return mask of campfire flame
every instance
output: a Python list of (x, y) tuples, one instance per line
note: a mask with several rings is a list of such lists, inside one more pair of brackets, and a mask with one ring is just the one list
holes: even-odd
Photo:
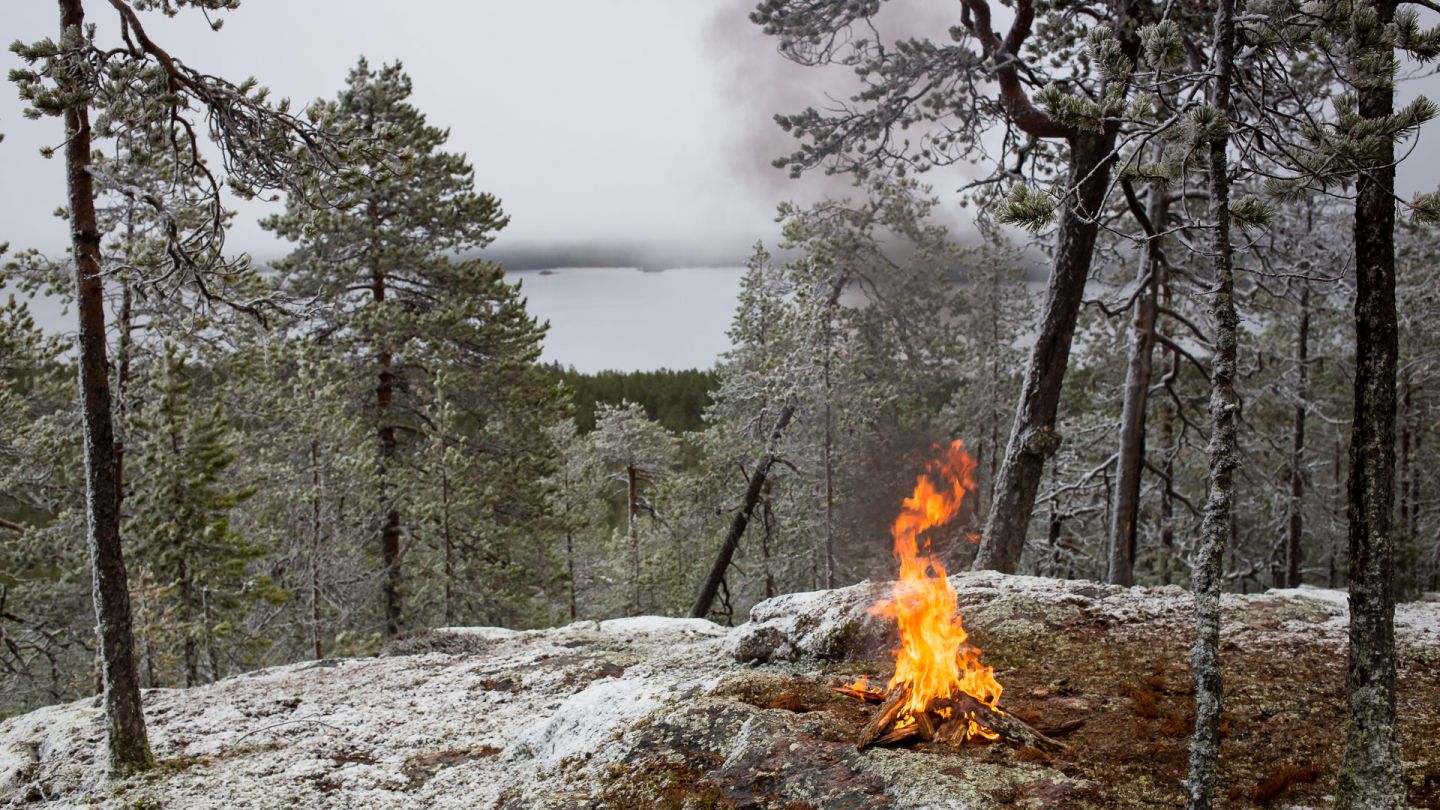
[[(1003, 689), (990, 667), (981, 663), (979, 649), (968, 643), (968, 635), (959, 616), (956, 593), (948, 581), (945, 567), (931, 551), (929, 539), (922, 536), (929, 530), (944, 525), (958, 513), (965, 494), (974, 489), (973, 473), (977, 464), (957, 439), (918, 476), (912, 496), (905, 499), (892, 528), (895, 555), (899, 563), (899, 575), (890, 598), (880, 601), (872, 610), (897, 622), (901, 642), (895, 651), (896, 670), (888, 685), (891, 692), (902, 686), (909, 692), (900, 717), (901, 725), (933, 709), (938, 702), (964, 693), (995, 710)], [(970, 714), (964, 740), (979, 736), (995, 740), (999, 735), (979, 723)], [(850, 686), (854, 694), (874, 693), (863, 681)], [(949, 707), (937, 710), (940, 717), (949, 717)]]

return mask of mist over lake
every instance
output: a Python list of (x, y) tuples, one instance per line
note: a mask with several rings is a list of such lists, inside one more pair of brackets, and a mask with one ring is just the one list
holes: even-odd
[(583, 371), (709, 368), (729, 345), (728, 331), (744, 267), (677, 268), (651, 272), (633, 268), (572, 268), (510, 272), (506, 276), (519, 284), (532, 315), (549, 323), (542, 359)]

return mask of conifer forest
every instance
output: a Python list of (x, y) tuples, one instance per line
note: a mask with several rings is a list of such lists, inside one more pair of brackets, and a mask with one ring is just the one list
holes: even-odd
[[(722, 0), (688, 4), (406, 4), (318, 2), (302, 11), (260, 0), (29, 0), (6, 0), (9, 98), (0, 113), (0, 806), (148, 807), (825, 808), (1440, 807), (1440, 377), (1440, 168), (1434, 148), (1440, 9), (1432, 0)], [(643, 74), (679, 73), (659, 39), (698, 55), (682, 80), (715, 97), (716, 121), (686, 122), (683, 102), (595, 84), (596, 106), (560, 111), (535, 76), (583, 85), (595, 58), (633, 59)], [(603, 342), (650, 311), (716, 309), (728, 323), (722, 350), (686, 369), (648, 365), (639, 352), (697, 342), (700, 324)], [(723, 266), (732, 297), (602, 295), (618, 266), (646, 269), (635, 285)], [(624, 217), (674, 251), (659, 259), (586, 250), (575, 223)], [(704, 186), (665, 155), (621, 155), (606, 144), (655, 132), (715, 170)], [(252, 13), (311, 42), (304, 75), (276, 68)], [(423, 39), (449, 26), (512, 40), (518, 64)], [(507, 146), (542, 138), (528, 112), (570, 122), (544, 153)], [(557, 337), (568, 327), (602, 359), (579, 368)], [(566, 53), (570, 26), (594, 25), (584, 57)], [(554, 254), (517, 271), (517, 245)], [(451, 71), (394, 56), (431, 50)]]

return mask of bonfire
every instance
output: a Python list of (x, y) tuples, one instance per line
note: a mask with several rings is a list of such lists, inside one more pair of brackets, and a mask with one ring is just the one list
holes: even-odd
[(864, 677), (837, 690), (881, 705), (859, 736), (858, 748), (915, 740), (959, 745), (975, 739), (996, 740), (1005, 737), (1020, 744), (1052, 749), (1064, 747), (1002, 711), (998, 706), (1003, 690), (992, 668), (981, 661), (981, 650), (969, 641), (945, 567), (933, 552), (927, 532), (948, 523), (958, 513), (966, 493), (974, 490), (975, 462), (958, 439), (927, 464), (924, 473), (918, 476), (912, 495), (905, 499), (891, 529), (899, 572), (891, 594), (877, 603), (871, 611), (895, 621), (899, 632), (894, 673), (884, 690), (872, 686)]

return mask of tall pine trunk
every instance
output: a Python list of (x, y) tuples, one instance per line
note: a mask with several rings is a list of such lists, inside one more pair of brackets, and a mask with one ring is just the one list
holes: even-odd
[[(1404, 806), (1405, 794), (1395, 722), (1395, 687), (1392, 519), (1395, 454), (1396, 377), (1398, 350), (1398, 330), (1395, 293), (1395, 179), (1393, 142), (1385, 139), (1358, 176), (1354, 226), (1356, 286), (1355, 315), (1356, 351), (1353, 424), (1349, 448), (1348, 517), (1350, 629), (1347, 685), (1349, 717), (1337, 799), (1337, 808), (1375, 810)], [(1352, 65), (1358, 96), (1358, 112), (1363, 119), (1383, 119), (1393, 114), (1393, 91), (1389, 48), (1382, 29), (1394, 19), (1396, 0), (1376, 0), (1361, 7), (1379, 18), (1359, 32)]]
[(1156, 188), (1150, 192), (1146, 215), (1153, 231), (1147, 238), (1144, 256), (1137, 275), (1137, 282), (1143, 286), (1134, 300), (1117, 456), (1116, 480), (1110, 530), (1108, 582), (1128, 586), (1134, 583), (1133, 569), (1136, 555), (1141, 477), (1146, 451), (1146, 413), (1151, 382), (1158, 302), (1159, 278), (1163, 270), (1164, 257), (1160, 241), (1169, 213), (1168, 195), (1164, 190)]
[(1214, 23), (1212, 68), (1214, 72), (1210, 104), (1218, 119), (1218, 130), (1209, 141), (1209, 217), (1212, 230), (1212, 258), (1215, 280), (1212, 315), (1215, 330), (1210, 402), (1209, 485), (1202, 520), (1200, 544), (1191, 578), (1195, 604), (1196, 637), (1192, 651), (1192, 666), (1196, 684), (1196, 722), (1190, 746), (1187, 807), (1191, 810), (1208, 810), (1213, 806), (1218, 770), (1222, 700), (1220, 649), (1222, 567), (1226, 545), (1232, 531), (1234, 503), (1233, 481), (1237, 460), (1237, 401), (1234, 385), (1237, 362), (1238, 320), (1234, 298), (1233, 249), (1231, 243), (1227, 149), (1229, 144), (1230, 96), (1234, 56), (1234, 26), (1235, 0), (1219, 0)]
[(1296, 356), (1297, 370), (1296, 400), (1293, 420), (1289, 502), (1285, 543), (1283, 587), (1294, 588), (1301, 584), (1301, 564), (1303, 556), (1303, 522), (1302, 507), (1304, 492), (1304, 462), (1306, 418), (1309, 396), (1308, 346), (1310, 319), (1310, 284), (1305, 280), (1300, 293), (1300, 319), (1298, 328)]
[(312, 652), (315, 660), (323, 659), (322, 622), (322, 612), (318, 562), (323, 525), (322, 520), (322, 507), (320, 497), (320, 472), (318, 458), (318, 440), (312, 439), (310, 446), (310, 463), (312, 468), (311, 485), (312, 489), (311, 502), (311, 539), (309, 555), (311, 631)]
[(453, 626), (455, 622), (455, 596), (454, 592), (455, 570), (455, 551), (452, 531), (450, 489), (448, 473), (442, 450), (442, 457), (439, 463), (441, 468), (442, 506), (443, 563), (444, 569), (443, 610), (445, 626)]
[[(86, 483), (87, 542), (92, 565), (92, 591), (100, 650), (108, 765), (112, 773), (128, 773), (154, 766), (145, 726), (134, 652), (127, 577), (122, 554), (119, 474), (111, 411), (101, 258), (93, 178), (89, 170), (92, 148), (88, 103), (79, 101), (65, 109), (67, 192), (76, 283), (78, 376), (82, 413)], [(81, 0), (59, 0), (61, 33), (82, 36), (84, 12)]]
[(995, 482), (993, 498), (985, 530), (973, 567), (1013, 573), (1019, 564), (1045, 460), (1058, 449), (1060, 439), (1054, 430), (1060, 395), (1098, 231), (1097, 219), (1110, 179), (1116, 130), (1108, 126), (1103, 134), (1076, 135), (1069, 143), (1068, 185), (1076, 191), (1061, 208), (1055, 263), (1048, 283), (1044, 313), (1026, 371), (1005, 455)]
[[(378, 372), (376, 395), (378, 427), (377, 431), (382, 515), (381, 542), (383, 625), (385, 638), (394, 638), (400, 633), (402, 606), (400, 558), (401, 522), (390, 478), (397, 454), (397, 435), (391, 412), (395, 385), (392, 353), (384, 337), (380, 337), (376, 357)], [(386, 297), (386, 274), (377, 267), (372, 273), (372, 300), (378, 305), (383, 304)], [(373, 227), (378, 229), (378, 213), (372, 200), (370, 208)]]

